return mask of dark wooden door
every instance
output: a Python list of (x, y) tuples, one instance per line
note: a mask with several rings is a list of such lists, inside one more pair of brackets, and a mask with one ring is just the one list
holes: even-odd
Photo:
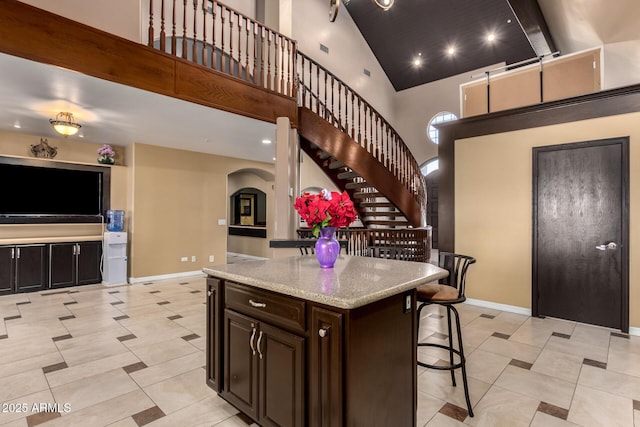
[(100, 267), (102, 252), (101, 242), (81, 242), (77, 244), (76, 258), (77, 264), (76, 274), (77, 272), (76, 283), (79, 285), (100, 283), (102, 279), (101, 276)]
[(0, 295), (10, 294), (14, 292), (14, 279), (15, 275), (14, 268), (14, 264), (15, 246), (0, 246)]
[(258, 353), (259, 363), (260, 424), (265, 427), (302, 427), (304, 423), (304, 407), (303, 403), (304, 391), (304, 338), (267, 324), (261, 323), (256, 345)]
[(224, 378), (225, 384), (223, 394), (226, 399), (240, 410), (254, 419), (258, 420), (258, 380), (257, 376), (258, 364), (258, 358), (256, 348), (256, 343), (259, 331), (259, 326), (258, 322), (248, 317), (227, 309), (225, 313), (224, 360)]
[(628, 331), (628, 137), (589, 142), (537, 148), (533, 152), (533, 210), (533, 283), (532, 302), (533, 314), (537, 316), (549, 316), (620, 329)]
[(425, 177), (426, 190), (427, 194), (427, 201), (426, 220), (428, 226), (429, 224), (432, 228), (431, 248), (435, 249), (439, 248), (438, 247), (438, 181), (439, 171), (434, 171)]
[(76, 243), (55, 243), (49, 245), (50, 254), (49, 258), (50, 272), (49, 288), (72, 286), (76, 284)]
[(15, 276), (16, 280), (16, 292), (27, 292), (40, 290), (45, 288), (47, 283), (47, 273), (46, 266), (47, 254), (46, 245), (20, 245), (16, 246), (16, 255), (15, 264), (16, 272)]

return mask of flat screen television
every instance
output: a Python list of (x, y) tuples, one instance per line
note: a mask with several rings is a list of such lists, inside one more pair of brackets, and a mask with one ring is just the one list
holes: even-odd
[(84, 165), (37, 159), (25, 159), (0, 156), (0, 223), (102, 222), (102, 217), (109, 208), (110, 178), (110, 167)]

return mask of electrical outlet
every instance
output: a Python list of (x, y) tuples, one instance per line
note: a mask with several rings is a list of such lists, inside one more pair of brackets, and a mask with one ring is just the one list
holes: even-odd
[(209, 262), (213, 263), (215, 259), (214, 255), (210, 255), (209, 258)]
[(182, 262), (186, 262), (188, 261), (188, 257), (181, 257), (180, 261)]
[(226, 225), (226, 219), (218, 219), (218, 225)]
[(412, 295), (410, 294), (406, 294), (404, 297), (404, 310), (403, 310), (405, 313), (411, 311), (412, 299)]
[(191, 262), (196, 262), (196, 256), (192, 256), (191, 258)]

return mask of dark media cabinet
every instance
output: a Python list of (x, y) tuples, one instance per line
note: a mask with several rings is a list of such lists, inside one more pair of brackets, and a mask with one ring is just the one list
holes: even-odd
[(100, 266), (102, 253), (102, 246), (101, 241), (82, 241), (78, 242), (58, 242), (0, 245), (0, 295), (44, 290), (72, 286), (98, 283), (102, 282)]

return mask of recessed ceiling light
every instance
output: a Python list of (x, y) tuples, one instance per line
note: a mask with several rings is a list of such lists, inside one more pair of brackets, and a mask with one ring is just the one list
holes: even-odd
[(509, 24), (513, 21), (511, 19), (507, 19), (506, 23), (507, 22)]
[(488, 42), (492, 42), (495, 41), (496, 38), (495, 33), (489, 33), (486, 38)]
[(451, 46), (447, 49), (447, 53), (449, 56), (453, 56), (456, 52), (456, 51), (455, 47)]
[(271, 140), (267, 139), (263, 139), (262, 142), (264, 144), (271, 144), (272, 142)]
[(416, 57), (413, 61), (413, 65), (416, 66), (416, 67), (421, 65), (422, 63), (422, 58), (420, 57)]
[(82, 134), (77, 135), (80, 137), (78, 138), (84, 138), (84, 135)]
[(277, 160), (276, 159), (276, 157), (273, 157), (273, 161)]
[(21, 128), (21, 124), (20, 123), (16, 121), (13, 126), (15, 128), (19, 129)]

